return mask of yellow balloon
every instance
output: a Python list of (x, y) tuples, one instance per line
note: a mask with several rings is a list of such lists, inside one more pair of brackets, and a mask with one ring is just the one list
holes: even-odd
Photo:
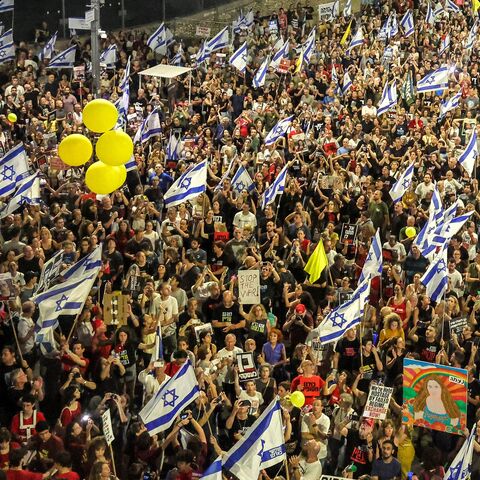
[(406, 228), (405, 232), (408, 238), (412, 238), (416, 236), (416, 229), (413, 227), (410, 226)]
[(98, 194), (103, 194), (103, 195), (111, 193), (121, 187), (126, 180), (127, 172), (125, 166), (111, 166), (101, 162), (94, 162), (87, 170), (85, 177), (86, 184), (91, 191)]
[(302, 408), (304, 406), (305, 402), (305, 398), (304, 394), (300, 391), (294, 391), (290, 396), (290, 401), (292, 405), (298, 408)]
[(81, 166), (90, 160), (93, 152), (93, 147), (89, 139), (83, 135), (79, 134), (71, 134), (63, 139), (60, 144), (58, 150), (59, 155), (62, 161), (68, 165), (73, 166)]
[(102, 134), (98, 140), (95, 148), (96, 154), (100, 160), (106, 164), (114, 166), (123, 165), (130, 159), (133, 154), (133, 148), (134, 148), (132, 140), (128, 134), (120, 130), (111, 130)]
[(98, 133), (103, 133), (113, 128), (117, 121), (118, 113), (113, 103), (103, 99), (95, 99), (86, 105), (83, 111), (83, 121), (86, 127), (91, 131)]
[(9, 113), (7, 117), (8, 119), (11, 123), (15, 123), (17, 120), (17, 115), (14, 113)]

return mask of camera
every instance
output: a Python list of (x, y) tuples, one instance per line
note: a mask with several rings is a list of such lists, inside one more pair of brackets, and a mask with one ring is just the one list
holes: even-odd
[(82, 375), (78, 372), (75, 372), (73, 376), (73, 379), (76, 379), (80, 377)]
[(187, 412), (184, 412), (180, 414), (180, 419), (183, 420), (187, 419), (189, 415)]

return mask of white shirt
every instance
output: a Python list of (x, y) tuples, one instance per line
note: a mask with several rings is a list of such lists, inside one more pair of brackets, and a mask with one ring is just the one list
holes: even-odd
[(18, 333), (20, 346), (22, 354), (26, 354), (30, 352), (34, 348), (35, 342), (35, 335), (33, 334), (25, 341), (21, 340), (26, 337), (29, 331), (34, 327), (35, 323), (31, 318), (27, 318), (22, 316), (19, 320), (17, 330), (18, 328)]
[(250, 411), (248, 412), (252, 415), (256, 415), (258, 412), (259, 408), (264, 402), (263, 396), (260, 392), (256, 392), (254, 396), (252, 396), (248, 395), (246, 391), (242, 390), (239, 396), (239, 400), (249, 400), (251, 403)]
[(317, 480), (321, 478), (322, 474), (322, 467), (320, 461), (315, 462), (311, 463), (307, 463), (305, 459), (301, 459), (299, 463), (300, 466), (301, 480)]
[[(322, 413), (320, 417), (314, 421), (317, 425), (320, 432), (324, 434), (327, 434), (330, 428), (330, 420), (328, 416)], [(320, 450), (318, 454), (318, 460), (326, 458), (327, 454), (327, 442), (320, 441), (321, 446)], [(310, 431), (308, 424), (306, 420), (306, 416), (302, 419), (301, 428), (301, 433), (309, 433)], [(311, 415), (313, 418), (313, 414), (308, 414)]]
[(243, 228), (248, 225), (251, 225), (253, 228), (257, 226), (257, 222), (256, 217), (252, 212), (249, 212), (245, 215), (242, 211), (235, 214), (233, 222), (234, 226), (240, 228), (244, 229)]
[(139, 373), (138, 378), (139, 382), (144, 385), (144, 392), (145, 396), (144, 400), (146, 404), (150, 399), (171, 377), (165, 374), (165, 378), (162, 383), (159, 383), (156, 377), (150, 373), (149, 368), (143, 370)]

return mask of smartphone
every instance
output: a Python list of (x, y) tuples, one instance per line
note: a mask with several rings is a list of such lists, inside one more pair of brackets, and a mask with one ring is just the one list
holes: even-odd
[(183, 420), (187, 419), (189, 415), (189, 414), (185, 412), (180, 414), (180, 419)]

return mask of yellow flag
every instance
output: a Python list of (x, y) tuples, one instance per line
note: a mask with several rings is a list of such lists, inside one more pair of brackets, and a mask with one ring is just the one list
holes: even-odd
[[(349, 24), (340, 42), (341, 45), (343, 46), (346, 42), (351, 31), (351, 27), (353, 19), (349, 22)], [(473, 0), (474, 2), (480, 0)]]
[(323, 241), (320, 239), (315, 249), (304, 268), (304, 271), (309, 274), (309, 280), (311, 284), (315, 283), (319, 279), (322, 272), (328, 265), (328, 260), (324, 248)]
[(300, 53), (300, 54), (300, 55), (296, 62), (296, 67), (294, 73), (294, 74), (298, 74), (301, 70), (303, 62), (303, 58), (304, 54), (303, 47)]
[(480, 5), (480, 1), (478, 0), (472, 0), (473, 4), (473, 12), (476, 13), (478, 12)]

